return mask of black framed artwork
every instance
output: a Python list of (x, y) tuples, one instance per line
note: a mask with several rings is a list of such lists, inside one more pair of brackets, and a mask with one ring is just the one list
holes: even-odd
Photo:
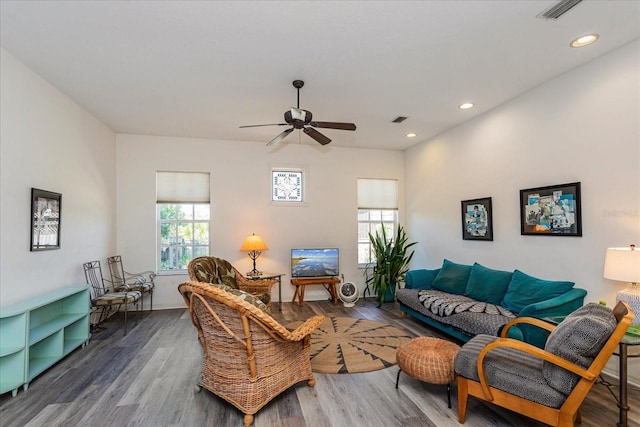
[(564, 184), (520, 190), (521, 220), (521, 235), (574, 236), (582, 236), (581, 209), (581, 191), (580, 182)]
[(493, 241), (493, 225), (491, 197), (482, 198), (463, 201), (461, 202), (462, 218), (462, 232), (464, 240), (476, 240)]
[(31, 191), (31, 240), (30, 251), (36, 251), (60, 249), (61, 202), (61, 194), (53, 192), (32, 188)]

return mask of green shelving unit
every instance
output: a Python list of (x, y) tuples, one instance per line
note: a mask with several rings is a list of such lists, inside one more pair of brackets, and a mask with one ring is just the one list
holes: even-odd
[(83, 284), (58, 289), (9, 306), (0, 307), (0, 395), (10, 391), (15, 397), (21, 385), (26, 392), (30, 382), (38, 375), (77, 348), (86, 346), (90, 338), (89, 329), (90, 303), (89, 285)]

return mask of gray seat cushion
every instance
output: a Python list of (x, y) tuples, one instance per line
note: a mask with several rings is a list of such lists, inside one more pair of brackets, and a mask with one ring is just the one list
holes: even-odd
[[(497, 335), (500, 328), (506, 324), (511, 318), (499, 314), (477, 313), (468, 311), (447, 316), (440, 316), (428, 309), (420, 302), (419, 295), (420, 289), (415, 289), (401, 288), (396, 291), (396, 299), (403, 304), (427, 317), (446, 325), (454, 327), (469, 335), (485, 334), (490, 335)], [(445, 294), (440, 291), (433, 291), (434, 293)]]
[[(498, 348), (489, 352), (483, 361), (488, 384), (493, 387), (517, 396), (554, 408), (559, 408), (566, 399), (566, 395), (549, 386), (542, 373), (543, 362), (538, 358), (518, 350), (507, 348)], [(454, 369), (459, 375), (472, 380), (479, 381), (477, 366), (478, 355), (483, 348), (498, 338), (487, 335), (478, 335), (463, 345), (457, 354), (454, 363)]]
[[(549, 336), (545, 346), (545, 350), (587, 369), (597, 355), (618, 325), (611, 309), (595, 303), (589, 303), (570, 314), (555, 328)], [(569, 394), (581, 377), (549, 362), (544, 362), (543, 374), (550, 386), (562, 393)]]

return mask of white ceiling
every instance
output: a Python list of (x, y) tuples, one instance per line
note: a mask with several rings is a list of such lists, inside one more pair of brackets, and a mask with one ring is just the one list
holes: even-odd
[[(332, 145), (365, 148), (403, 149), (467, 121), (551, 79), (640, 37), (640, 1), (585, 0), (555, 22), (535, 17), (557, 2), (548, 0), (518, 1), (287, 1), (0, 1), (0, 40), (3, 47), (118, 133), (211, 138), (266, 143), (285, 127), (237, 128), (241, 125), (283, 122), (283, 111), (296, 104), (296, 92), (290, 82), (300, 78), (306, 83), (301, 92), (300, 106), (313, 112), (314, 120), (354, 122), (358, 127), (356, 132), (320, 129), (333, 140)], [(569, 48), (572, 38), (594, 31), (602, 36), (596, 44), (580, 49)], [(296, 131), (284, 141), (291, 143), (316, 144), (307, 136)], [(476, 108), (464, 111), (456, 108), (462, 101), (475, 101)], [(398, 115), (410, 117), (402, 124), (390, 123)], [(404, 135), (411, 130), (419, 137), (408, 140)]]

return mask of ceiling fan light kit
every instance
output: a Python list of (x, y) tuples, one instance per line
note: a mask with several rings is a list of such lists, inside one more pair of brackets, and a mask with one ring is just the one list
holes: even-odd
[(304, 81), (300, 80), (294, 80), (292, 84), (297, 91), (297, 107), (292, 107), (284, 113), (284, 117), (285, 123), (251, 125), (239, 126), (242, 128), (268, 126), (283, 126), (290, 125), (292, 127), (283, 131), (273, 139), (267, 143), (267, 146), (278, 144), (295, 129), (303, 130), (303, 132), (321, 144), (325, 145), (330, 143), (332, 140), (314, 128), (323, 128), (356, 131), (356, 125), (352, 123), (328, 122), (312, 121), (313, 116), (311, 112), (300, 108), (300, 90), (304, 85)]

